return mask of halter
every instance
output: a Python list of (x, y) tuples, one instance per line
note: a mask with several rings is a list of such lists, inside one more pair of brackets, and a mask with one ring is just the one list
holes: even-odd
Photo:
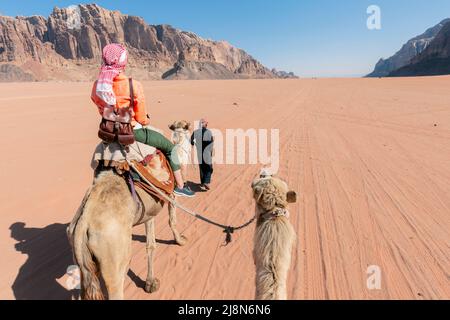
[(277, 207), (277, 208), (271, 211), (266, 212), (259, 216), (264, 220), (273, 220), (280, 217), (284, 217), (289, 218), (289, 214), (290, 215), (288, 210), (284, 208)]

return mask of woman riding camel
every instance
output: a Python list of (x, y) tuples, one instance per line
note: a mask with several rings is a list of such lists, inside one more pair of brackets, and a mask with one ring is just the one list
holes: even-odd
[[(117, 108), (122, 108), (130, 106), (130, 92), (129, 79), (123, 74), (128, 60), (128, 54), (126, 48), (120, 44), (108, 44), (103, 50), (103, 61), (98, 79), (93, 86), (91, 98), (98, 108), (100, 115), (103, 115), (103, 111), (106, 106), (114, 106)], [(176, 157), (177, 152), (172, 152), (174, 145), (166, 138), (162, 134), (144, 127), (149, 124), (149, 118), (147, 114), (143, 89), (140, 82), (132, 80), (134, 95), (133, 119), (132, 124), (136, 141), (149, 145), (158, 149), (165, 154), (173, 171), (177, 186), (173, 192), (179, 196), (192, 197), (196, 194), (186, 187), (185, 188), (180, 168), (180, 163)]]

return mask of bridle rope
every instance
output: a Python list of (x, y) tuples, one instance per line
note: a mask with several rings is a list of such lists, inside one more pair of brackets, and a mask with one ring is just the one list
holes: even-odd
[(247, 222), (242, 225), (237, 227), (229, 226), (224, 225), (213, 221), (187, 208), (180, 204), (175, 200), (170, 197), (153, 184), (140, 174), (132, 162), (130, 165), (140, 177), (146, 183), (159, 194), (162, 198), (181, 210), (195, 218), (215, 226), (221, 228), (226, 235), (225, 242), (225, 246), (232, 242), (232, 234), (236, 231), (238, 231), (245, 228), (251, 224), (256, 220), (256, 216), (255, 216)]

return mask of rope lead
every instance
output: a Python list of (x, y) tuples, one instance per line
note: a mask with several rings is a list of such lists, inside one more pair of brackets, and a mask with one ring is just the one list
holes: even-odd
[(131, 161), (130, 165), (141, 178), (145, 182), (167, 201), (177, 208), (181, 209), (181, 210), (197, 219), (199, 219), (205, 222), (215, 226), (223, 229), (223, 231), (226, 235), (225, 242), (225, 246), (232, 242), (232, 235), (234, 232), (245, 228), (251, 224), (256, 220), (256, 216), (255, 216), (243, 225), (237, 227), (227, 226), (220, 224), (209, 219), (186, 208), (178, 203), (173, 199), (168, 196), (159, 189), (153, 184), (140, 174), (140, 173), (135, 167)]

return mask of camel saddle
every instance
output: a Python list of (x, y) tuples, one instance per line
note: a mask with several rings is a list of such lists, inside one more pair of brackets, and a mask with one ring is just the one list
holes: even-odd
[(164, 202), (167, 201), (152, 187), (145, 182), (148, 181), (155, 186), (166, 195), (172, 195), (175, 187), (175, 181), (173, 172), (168, 161), (162, 152), (154, 148), (138, 142), (129, 146), (128, 152), (121, 146), (117, 143), (102, 143), (98, 145), (94, 153), (91, 163), (91, 167), (95, 170), (99, 168), (113, 168), (117, 174), (126, 177), (126, 174), (130, 174), (135, 186), (141, 189), (149, 194), (158, 198)]
[(167, 159), (161, 151), (157, 150), (154, 154), (149, 154), (144, 160), (139, 162), (135, 160), (132, 161), (133, 165), (132, 169), (136, 171), (137, 175), (132, 175), (135, 185), (148, 193), (157, 197), (166, 203), (166, 199), (163, 199), (160, 194), (151, 187), (145, 180), (148, 181), (169, 196), (173, 194), (175, 186), (175, 180), (173, 172)]

